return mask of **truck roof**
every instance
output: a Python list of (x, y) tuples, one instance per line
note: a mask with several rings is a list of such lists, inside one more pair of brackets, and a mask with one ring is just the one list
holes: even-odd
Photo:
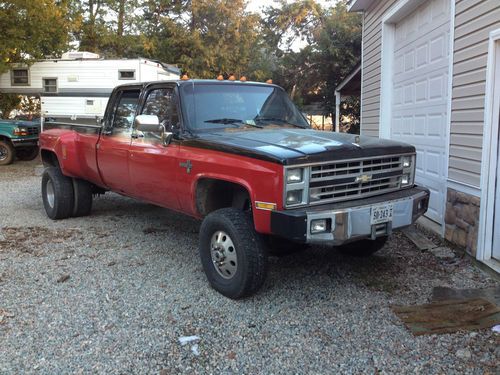
[(185, 80), (178, 79), (174, 80), (168, 80), (150, 81), (137, 83), (123, 84), (116, 87), (137, 87), (144, 88), (151, 85), (169, 83), (174, 83), (178, 86), (189, 85), (189, 84), (194, 85), (203, 83), (207, 83), (225, 85), (232, 85), (236, 84), (247, 85), (253, 85), (266, 86), (279, 87), (278, 85), (261, 82), (251, 81), (241, 81), (237, 80), (233, 81), (227, 80), (205, 79), (191, 79)]

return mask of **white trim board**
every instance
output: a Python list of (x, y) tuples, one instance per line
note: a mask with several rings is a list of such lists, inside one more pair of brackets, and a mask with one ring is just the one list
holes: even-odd
[(480, 209), (478, 243), (476, 258), (485, 263), (491, 263), (493, 242), (493, 227), (498, 160), (499, 132), (500, 92), (498, 86), (500, 83), (500, 28), (489, 33), (487, 69), (485, 99), (485, 109), (483, 133), (483, 147), (481, 169), (481, 205)]

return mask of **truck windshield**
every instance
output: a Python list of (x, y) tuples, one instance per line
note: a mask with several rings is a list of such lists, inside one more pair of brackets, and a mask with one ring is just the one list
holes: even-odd
[(219, 129), (247, 127), (258, 128), (264, 128), (270, 126), (288, 126), (306, 128), (310, 127), (306, 120), (284, 91), (276, 87), (270, 86), (250, 84), (239, 84), (195, 83), (191, 85), (185, 85), (181, 87), (185, 117), (191, 131), (210, 131)]

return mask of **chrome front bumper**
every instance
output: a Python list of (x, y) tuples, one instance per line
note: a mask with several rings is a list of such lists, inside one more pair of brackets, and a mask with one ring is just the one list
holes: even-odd
[[(390, 235), (394, 229), (402, 228), (410, 225), (427, 211), (429, 199), (429, 190), (421, 187), (416, 187), (371, 198), (298, 210), (280, 211), (273, 211), (271, 218), (271, 230), (273, 234), (295, 241), (315, 244), (340, 245), (357, 240), (369, 238), (374, 239), (381, 236)], [(393, 204), (393, 216), (392, 221), (379, 224), (371, 224), (371, 208), (382, 204)], [(311, 234), (311, 221), (325, 218), (329, 224), (327, 232)]]

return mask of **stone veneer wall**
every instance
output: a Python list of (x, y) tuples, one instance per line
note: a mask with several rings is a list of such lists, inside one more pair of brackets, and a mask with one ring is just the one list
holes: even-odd
[(445, 221), (445, 239), (462, 247), (470, 254), (475, 257), (476, 256), (478, 236), (480, 204), (480, 198), (448, 188), (447, 191), (447, 197)]

